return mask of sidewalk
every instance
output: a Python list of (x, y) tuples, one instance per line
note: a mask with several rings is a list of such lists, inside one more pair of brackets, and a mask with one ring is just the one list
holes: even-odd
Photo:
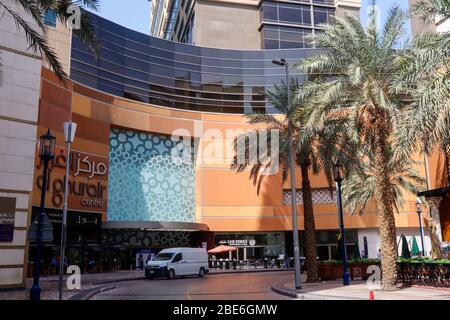
[[(111, 282), (134, 280), (143, 278), (143, 271), (119, 271), (121, 272), (103, 273), (91, 273), (93, 274), (86, 273), (81, 275), (81, 290), (68, 290), (65, 284), (68, 277), (68, 275), (64, 275), (64, 284), (63, 299), (66, 300), (71, 298), (76, 295), (80, 295), (84, 292), (89, 292), (96, 288), (100, 289), (104, 283), (113, 283)], [(53, 275), (49, 276), (40, 276), (41, 296), (41, 300), (57, 300), (59, 296), (58, 289), (58, 275)], [(33, 278), (28, 278), (26, 282), (26, 289), (12, 290), (4, 290), (0, 291), (0, 300), (29, 300), (29, 291), (33, 283)]]
[[(272, 290), (277, 293), (282, 294), (287, 296), (304, 300), (369, 300), (370, 290), (367, 286), (366, 281), (352, 281), (351, 286), (342, 286), (342, 280), (313, 283), (305, 283), (302, 278), (302, 290), (298, 291), (294, 290), (294, 278), (290, 281), (286, 281), (272, 285)], [(383, 291), (379, 289), (373, 291), (375, 300), (450, 300), (450, 290), (443, 288), (406, 287), (395, 291)]]

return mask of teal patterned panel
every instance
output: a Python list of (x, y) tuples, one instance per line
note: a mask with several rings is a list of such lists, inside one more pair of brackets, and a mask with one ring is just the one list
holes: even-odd
[(158, 221), (195, 222), (195, 167), (192, 161), (183, 161), (179, 158), (171, 158), (172, 149), (176, 147), (179, 142), (174, 142), (167, 136), (112, 128), (110, 135), (110, 151), (108, 184), (109, 188), (108, 195), (108, 210), (107, 221)]

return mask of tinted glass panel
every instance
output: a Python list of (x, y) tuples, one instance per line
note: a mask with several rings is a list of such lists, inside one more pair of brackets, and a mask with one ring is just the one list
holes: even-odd
[(56, 27), (57, 19), (56, 14), (53, 10), (47, 9), (44, 14), (44, 21), (45, 25), (52, 26), (52, 27)]
[[(201, 111), (238, 113), (260, 111), (266, 107), (263, 92), (284, 80), (284, 68), (271, 64), (274, 58), (284, 57), (293, 65), (300, 59), (316, 52), (300, 49), (291, 49), (279, 52), (272, 49), (287, 48), (298, 48), (303, 45), (304, 31), (298, 28), (263, 27), (264, 47), (272, 50), (244, 51), (196, 47), (151, 37), (125, 28), (91, 14), (91, 22), (97, 26), (96, 32), (101, 44), (98, 58), (93, 56), (74, 36), (72, 48), (71, 78), (83, 84), (114, 95), (162, 106)], [(303, 8), (294, 12), (286, 12), (286, 19), (302, 20)], [(276, 6), (269, 6), (268, 16), (278, 14)], [(301, 80), (303, 76), (294, 69), (290, 71), (292, 76)]]

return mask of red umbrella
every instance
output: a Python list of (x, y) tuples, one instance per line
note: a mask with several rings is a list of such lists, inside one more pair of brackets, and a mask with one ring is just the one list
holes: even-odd
[(236, 247), (221, 245), (212, 249), (208, 250), (208, 253), (220, 253), (232, 251), (236, 251), (237, 249)]

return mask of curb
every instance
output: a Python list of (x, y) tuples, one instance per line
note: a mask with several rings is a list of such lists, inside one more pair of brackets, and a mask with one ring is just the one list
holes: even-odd
[(227, 271), (209, 272), (208, 275), (224, 274), (228, 274), (247, 273), (255, 273), (274, 272), (282, 272), (295, 271), (292, 269), (258, 269), (256, 270), (245, 270)]
[(107, 286), (103, 287), (99, 287), (86, 290), (77, 294), (68, 299), (71, 300), (89, 300), (94, 296), (100, 293), (115, 289), (117, 287), (113, 286)]
[(103, 280), (98, 281), (91, 283), (94, 285), (99, 285), (112, 283), (128, 281), (138, 280), (142, 280), (146, 278), (143, 275), (142, 277), (138, 277), (122, 278), (117, 279)]
[(271, 286), (271, 290), (276, 293), (293, 298), (297, 299), (308, 300), (366, 300), (368, 299), (354, 297), (338, 296), (324, 295), (309, 293), (302, 291), (298, 291), (276, 284)]
[(278, 287), (274, 285), (272, 287), (271, 285), (271, 290), (281, 295), (287, 296), (293, 298), (300, 298), (298, 293), (296, 292), (298, 291), (287, 289), (283, 289)]

